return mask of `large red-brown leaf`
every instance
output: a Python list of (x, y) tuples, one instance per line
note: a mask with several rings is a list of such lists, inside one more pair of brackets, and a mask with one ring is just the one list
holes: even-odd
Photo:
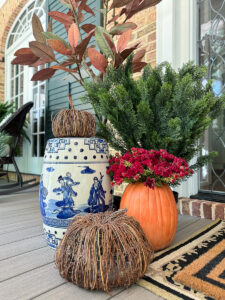
[(131, 28), (130, 30), (128, 30), (121, 35), (118, 40), (117, 45), (117, 52), (121, 53), (127, 46), (127, 45), (130, 40), (132, 32)]
[(56, 70), (55, 70), (51, 68), (45, 68), (47, 69), (43, 69), (34, 74), (32, 78), (31, 77), (31, 81), (42, 81), (46, 80), (50, 78), (55, 74)]
[(131, 53), (133, 53), (134, 50), (136, 50), (140, 43), (137, 43), (137, 44), (131, 47), (126, 49), (120, 53), (121, 57), (125, 60)]
[(113, 53), (116, 53), (116, 49), (115, 45), (108, 35), (104, 33), (104, 35)]
[(73, 17), (67, 14), (57, 11), (52, 11), (48, 13), (50, 17), (61, 23), (63, 23), (65, 25), (71, 25), (74, 21), (73, 22)]
[(88, 48), (88, 55), (93, 66), (101, 72), (104, 73), (106, 72), (106, 69), (108, 65), (108, 63), (105, 57), (96, 50), (92, 48)]
[(84, 40), (83, 38), (82, 42), (77, 46), (76, 50), (76, 54), (80, 55), (79, 56), (79, 60), (81, 61), (84, 54), (90, 41), (90, 40), (94, 33), (94, 31), (90, 33), (89, 34)]
[(87, 33), (88, 33), (96, 28), (96, 26), (92, 24), (85, 24), (81, 26), (82, 29)]
[(78, 45), (79, 37), (79, 31), (78, 27), (74, 22), (70, 27), (68, 33), (68, 40), (72, 48), (74, 48)]
[(66, 51), (68, 50), (62, 42), (58, 40), (52, 39), (48, 39), (48, 43), (51, 48), (57, 52), (64, 55), (67, 55), (68, 52)]
[(88, 0), (81, 0), (81, 2), (78, 8), (78, 14), (83, 10), (86, 5), (87, 1)]
[(115, 62), (114, 67), (117, 68), (122, 64), (124, 60), (122, 56), (121, 57), (121, 53), (115, 53)]
[(29, 65), (34, 63), (40, 58), (38, 57), (32, 53), (33, 54), (24, 54), (20, 55), (13, 59), (12, 64)]
[(29, 45), (31, 49), (34, 54), (47, 62), (50, 62), (55, 61), (55, 56), (53, 50), (48, 46), (42, 43), (36, 42), (30, 42)]
[(60, 65), (53, 65), (55, 66), (51, 66), (50, 68), (56, 70), (62, 70), (69, 73), (76, 73), (78, 70), (78, 68), (73, 69), (69, 69), (64, 66)]
[(14, 53), (14, 56), (19, 56), (23, 54), (33, 54), (33, 53), (30, 48), (22, 48), (18, 50)]
[(113, 8), (119, 8), (124, 6), (133, 1), (134, 0), (114, 0), (111, 6), (111, 10)]
[(85, 17), (83, 13), (79, 13), (78, 17), (77, 18), (77, 22), (80, 23), (84, 20), (84, 16)]
[(48, 32), (52, 32), (53, 30), (52, 25), (52, 21), (51, 19), (48, 23), (47, 33)]
[(136, 24), (131, 22), (127, 22), (127, 23), (120, 24), (113, 26), (110, 30), (110, 34), (115, 35), (119, 35), (131, 29), (133, 30), (137, 28), (137, 25)]
[(134, 54), (133, 61), (135, 62), (143, 60), (142, 59), (145, 55), (146, 50), (144, 49), (142, 49), (138, 51)]
[[(71, 25), (74, 21), (72, 23), (70, 23), (64, 24), (64, 26), (66, 30), (67, 34), (68, 32), (68, 31)], [(71, 10), (70, 9), (67, 13), (67, 17), (68, 16), (70, 17), (74, 20), (73, 14)]]
[(143, 10), (152, 6), (154, 6), (160, 2), (162, 1), (160, 0), (134, 0), (136, 1), (136, 5), (132, 6), (130, 10), (127, 10), (126, 14), (127, 18), (128, 19), (129, 19), (137, 13)]
[(46, 64), (46, 61), (40, 59), (39, 58), (36, 62), (29, 65), (31, 67), (38, 67), (38, 66)]
[(43, 43), (47, 42), (46, 41), (45, 37), (43, 36), (42, 32), (44, 32), (44, 30), (42, 26), (41, 22), (37, 15), (34, 12), (32, 19), (32, 24), (33, 34), (36, 40), (37, 41)]
[(87, 5), (85, 5), (84, 10), (88, 13), (93, 14), (91, 15), (95, 16), (95, 14), (93, 10)]
[(147, 64), (148, 63), (142, 62), (133, 62), (132, 67), (133, 73), (138, 72), (140, 72)]

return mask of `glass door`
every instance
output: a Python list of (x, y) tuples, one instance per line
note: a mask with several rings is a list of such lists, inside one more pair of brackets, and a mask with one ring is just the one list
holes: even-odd
[[(199, 56), (200, 64), (204, 65), (208, 67), (208, 79), (213, 79), (213, 88), (216, 95), (222, 95), (225, 91), (225, 0), (199, 0), (199, 30), (200, 34), (199, 49)], [(209, 129), (204, 135), (201, 140), (201, 142), (204, 146), (201, 154), (206, 154), (211, 151), (217, 151), (218, 155), (213, 162), (202, 168), (200, 172), (200, 190), (214, 192), (225, 193), (225, 112), (224, 110), (216, 120), (215, 119)]]
[[(19, 169), (22, 173), (37, 174), (37, 175), (41, 174), (42, 165), (44, 153), (45, 117), (45, 82), (33, 82), (30, 80), (36, 70), (27, 66), (12, 65), (11, 62), (14, 58), (14, 53), (19, 49), (28, 47), (30, 41), (34, 40), (31, 24), (33, 13), (36, 13), (40, 19), (44, 28), (46, 27), (46, 23), (45, 0), (33, 0), (28, 2), (20, 14), (16, 19), (11, 29), (6, 42), (5, 59), (5, 92), (6, 96), (4, 100), (15, 103), (15, 110), (27, 102), (32, 101), (34, 105), (29, 115), (29, 126), (27, 129), (27, 135), (30, 139), (30, 142), (24, 139), (21, 149), (20, 157), (16, 158)], [(10, 166), (10, 171), (14, 171), (13, 167)]]

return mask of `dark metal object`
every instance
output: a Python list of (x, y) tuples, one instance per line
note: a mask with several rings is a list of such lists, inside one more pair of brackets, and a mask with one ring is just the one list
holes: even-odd
[[(4, 195), (13, 193), (22, 190), (32, 187), (36, 185), (37, 185), (36, 180), (34, 179), (26, 181), (23, 181), (22, 176), (16, 163), (15, 159), (17, 146), (20, 140), (22, 129), (24, 125), (27, 113), (29, 113), (30, 110), (33, 106), (33, 102), (28, 102), (21, 107), (13, 114), (6, 121), (1, 127), (0, 125), (0, 132), (4, 132), (9, 135), (15, 137), (15, 141), (13, 146), (12, 147), (11, 151), (10, 156), (0, 158), (0, 165), (11, 164), (13, 164), (17, 174), (17, 183), (10, 184), (6, 185), (0, 185), (0, 195)], [(30, 182), (36, 182), (33, 184), (29, 184), (27, 183), (32, 183)]]

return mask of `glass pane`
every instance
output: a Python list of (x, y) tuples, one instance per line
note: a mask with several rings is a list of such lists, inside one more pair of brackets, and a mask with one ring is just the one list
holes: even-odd
[(38, 109), (39, 108), (38, 105), (38, 88), (34, 88), (33, 93), (33, 99), (34, 105), (34, 109)]
[(38, 125), (38, 113), (37, 112), (33, 112), (33, 117), (32, 124), (33, 122), (32, 127), (32, 131), (33, 133), (37, 133)]
[(22, 106), (24, 102), (23, 95), (24, 94), (20, 95), (20, 108)]
[(44, 132), (45, 131), (44, 126), (45, 128), (45, 123), (44, 125), (45, 121), (44, 114), (44, 110), (43, 108), (40, 112), (40, 130), (39, 128), (40, 132)]
[[(200, 3), (200, 40), (199, 44), (200, 48), (200, 63), (208, 67), (208, 78), (213, 80), (213, 88), (216, 95), (220, 95), (225, 92), (225, 0), (213, 0), (215, 1), (205, 0)], [(201, 169), (200, 176), (200, 189), (207, 190), (225, 192), (225, 112), (223, 111), (219, 117), (212, 124), (209, 129), (204, 135), (201, 140), (201, 144), (203, 145), (202, 155), (205, 155), (212, 151), (218, 152), (218, 155), (211, 164), (206, 165)]]
[(40, 88), (40, 105), (43, 109), (45, 106), (45, 85), (41, 85)]
[(16, 65), (15, 68), (15, 75), (18, 75), (19, 73), (19, 65)]
[(33, 157), (37, 157), (37, 135), (33, 135), (32, 140), (32, 155)]
[(24, 87), (24, 77), (23, 72), (20, 76), (20, 93), (23, 93)]
[(15, 106), (17, 110), (19, 107), (19, 100), (17, 96), (15, 99)]
[(41, 136), (40, 134), (39, 145), (39, 156), (42, 157), (44, 156), (44, 149), (45, 151), (44, 146), (44, 134), (42, 134)]
[(14, 79), (12, 79), (11, 82), (11, 97), (15, 96), (14, 95)]
[(14, 77), (14, 65), (11, 65), (11, 77)]

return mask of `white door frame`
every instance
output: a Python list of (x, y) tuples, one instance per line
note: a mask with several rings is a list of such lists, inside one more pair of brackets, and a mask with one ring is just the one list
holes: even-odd
[[(156, 29), (157, 33), (156, 38), (156, 45), (157, 64), (167, 61), (176, 69), (180, 68), (185, 63), (189, 61), (194, 61), (197, 65), (198, 61), (198, 19), (197, 0), (163, 0), (157, 6), (157, 20)], [(181, 197), (189, 197), (189, 196), (197, 193), (199, 189), (199, 174), (198, 172), (185, 182), (184, 182), (178, 187), (176, 189)]]
[[(21, 48), (28, 47), (31, 40), (34, 40), (31, 23), (31, 19), (28, 19), (28, 15), (27, 13), (24, 21), (29, 23), (27, 28), (13, 44), (8, 48), (9, 39), (13, 30), (15, 25), (18, 21), (21, 24), (20, 18), (24, 13), (27, 9), (35, 0), (30, 0), (23, 8), (19, 14), (16, 18), (9, 32), (6, 40), (5, 49), (5, 102), (11, 100), (11, 94), (10, 87), (9, 83), (11, 82), (11, 61), (13, 60), (15, 51)], [(31, 174), (41, 174), (42, 169), (43, 157), (32, 157), (32, 146), (30, 142), (24, 141), (23, 146), (23, 157), (17, 157), (16, 161), (21, 172)], [(31, 80), (34, 70), (28, 66), (24, 66), (24, 88), (23, 92), (24, 96), (24, 103), (28, 102), (33, 100), (33, 83)], [(35, 13), (42, 12), (41, 22), (45, 30), (46, 27), (46, 17), (45, 4), (40, 8), (35, 6)], [(31, 128), (28, 128), (27, 133), (31, 139)], [(13, 166), (9, 166), (9, 171), (14, 171)], [(32, 116), (33, 114), (31, 110), (31, 126), (32, 124)], [(29, 13), (31, 16), (33, 12), (31, 9)]]

